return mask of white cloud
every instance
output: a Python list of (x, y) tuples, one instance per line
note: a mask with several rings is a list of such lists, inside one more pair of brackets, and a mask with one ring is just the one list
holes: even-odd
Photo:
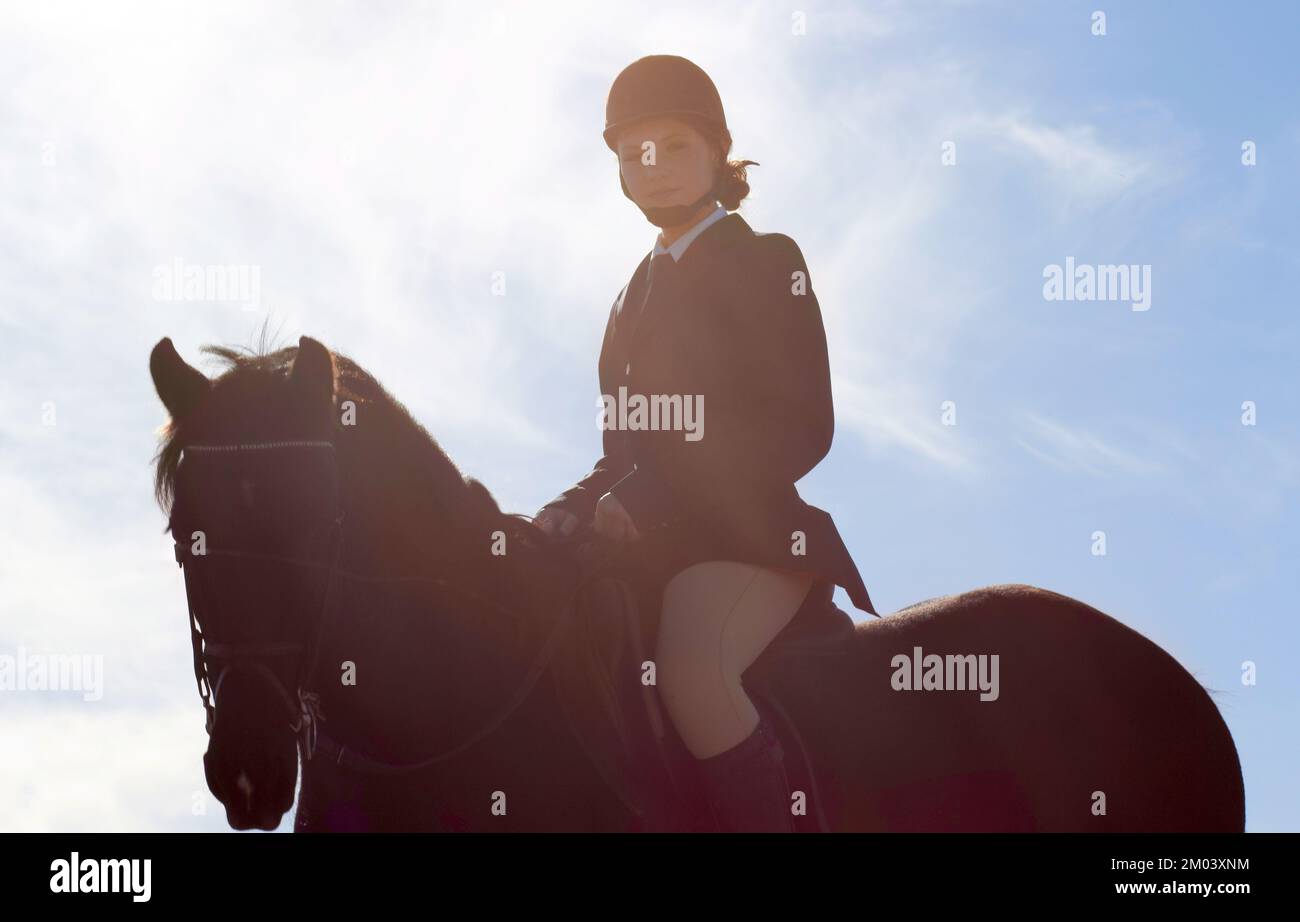
[(183, 707), (158, 702), (131, 709), (100, 709), (97, 705), (20, 707), (5, 701), (6, 758), (0, 761), (0, 827), (4, 832), (127, 832), (228, 830), (223, 808), (206, 788), (201, 760), (207, 741), (197, 697)]
[(1024, 414), (1024, 436), (1012, 439), (1019, 445), (1039, 460), (1067, 473), (1084, 473), (1095, 476), (1150, 476), (1164, 473), (1168, 470), (1164, 464), (1145, 458), (1116, 446), (1077, 426), (1072, 427), (1031, 412)]
[(985, 131), (1004, 138), (1007, 145), (1028, 155), (1048, 172), (1069, 182), (1073, 194), (1098, 200), (1111, 198), (1143, 180), (1151, 167), (1140, 153), (1107, 146), (1098, 140), (1096, 126), (1088, 124), (1071, 124), (1060, 127), (1030, 121), (1024, 114), (1005, 113), (985, 124)]

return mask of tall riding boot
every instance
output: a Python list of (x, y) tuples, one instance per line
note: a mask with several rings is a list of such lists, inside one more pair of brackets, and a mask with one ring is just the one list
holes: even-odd
[(790, 791), (783, 763), (784, 755), (781, 745), (765, 715), (760, 711), (759, 724), (749, 736), (734, 747), (716, 755), (697, 760), (706, 791), (721, 832), (794, 832)]

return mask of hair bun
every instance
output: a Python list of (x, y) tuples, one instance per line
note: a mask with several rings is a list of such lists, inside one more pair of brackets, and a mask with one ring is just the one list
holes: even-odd
[(750, 194), (750, 186), (747, 180), (747, 165), (761, 165), (754, 161), (745, 160), (743, 161), (726, 161), (723, 170), (723, 175), (720, 180), (718, 197), (721, 204), (728, 211), (733, 211), (738, 208), (742, 200)]

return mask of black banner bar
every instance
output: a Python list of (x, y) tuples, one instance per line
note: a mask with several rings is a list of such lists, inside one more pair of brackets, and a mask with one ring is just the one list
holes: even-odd
[(249, 908), (280, 903), (329, 908), (347, 900), (422, 898), (435, 888), (446, 896), (490, 894), (491, 898), (611, 890), (633, 900), (652, 892), (656, 900), (679, 889), (718, 886), (744, 903), (761, 891), (778, 900), (849, 888), (863, 902), (884, 895), (922, 900), (919, 906), (956, 902), (988, 907), (1030, 900), (1103, 901), (1152, 907), (1198, 901), (1227, 909), (1254, 895), (1287, 898), (1297, 852), (1297, 834), (1199, 835), (806, 835), (782, 836), (627, 834), (403, 835), (306, 836), (232, 833), (228, 835), (167, 834), (1, 835), (4, 892), (9, 901), (61, 903)]

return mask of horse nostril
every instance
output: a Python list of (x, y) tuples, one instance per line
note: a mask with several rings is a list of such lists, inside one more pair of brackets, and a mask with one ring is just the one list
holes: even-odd
[(236, 781), (236, 787), (244, 797), (246, 812), (252, 813), (252, 803), (253, 787), (252, 783), (245, 772), (241, 770), (238, 775)]

